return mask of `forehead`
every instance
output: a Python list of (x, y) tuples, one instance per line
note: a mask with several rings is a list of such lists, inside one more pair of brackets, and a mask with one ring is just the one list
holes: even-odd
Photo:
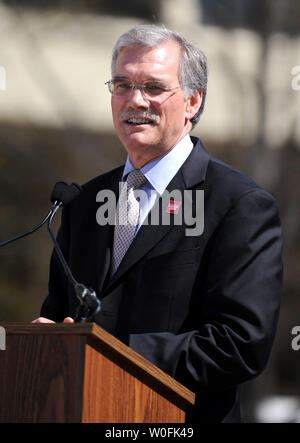
[(130, 47), (126, 47), (121, 50), (116, 61), (115, 75), (138, 76), (139, 77), (146, 76), (170, 77), (174, 76), (178, 77), (180, 58), (180, 49), (178, 43), (171, 41), (167, 41), (153, 48), (142, 46)]

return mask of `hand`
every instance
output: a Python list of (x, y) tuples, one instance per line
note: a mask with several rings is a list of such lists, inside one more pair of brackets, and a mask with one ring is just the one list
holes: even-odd
[[(40, 317), (32, 321), (32, 323), (40, 323), (46, 324), (55, 323), (54, 321), (43, 317)], [(63, 321), (63, 323), (74, 323), (74, 319), (73, 319), (70, 317), (66, 317)]]

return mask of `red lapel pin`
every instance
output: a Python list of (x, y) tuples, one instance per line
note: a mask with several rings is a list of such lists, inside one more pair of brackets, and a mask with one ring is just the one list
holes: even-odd
[(168, 213), (170, 213), (177, 214), (179, 210), (181, 204), (182, 203), (177, 201), (171, 200), (168, 205), (166, 211)]

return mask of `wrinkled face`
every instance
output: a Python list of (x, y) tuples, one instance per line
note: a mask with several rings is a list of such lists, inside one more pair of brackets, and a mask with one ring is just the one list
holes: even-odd
[[(185, 100), (182, 89), (178, 88), (149, 98), (145, 97), (140, 89), (136, 88), (124, 95), (112, 95), (112, 110), (114, 125), (118, 136), (131, 158), (135, 156), (144, 155), (149, 161), (163, 154), (173, 147), (192, 127), (189, 120), (192, 116), (190, 99)], [(140, 47), (128, 47), (121, 50), (117, 59), (114, 77), (134, 83), (141, 84), (161, 85), (166, 88), (175, 88), (180, 86), (179, 77), (180, 49), (176, 42), (168, 41), (154, 48)]]

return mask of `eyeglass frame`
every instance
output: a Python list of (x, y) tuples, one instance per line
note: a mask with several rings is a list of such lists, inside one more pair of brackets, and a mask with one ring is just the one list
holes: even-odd
[(152, 100), (160, 96), (165, 92), (167, 92), (178, 89), (182, 87), (181, 85), (174, 87), (166, 87), (162, 85), (161, 88), (160, 86), (161, 91), (159, 94), (151, 96), (150, 97), (145, 95), (145, 89), (147, 85), (147, 83), (136, 83), (123, 78), (114, 78), (104, 83), (108, 86), (108, 87), (110, 94), (116, 96), (122, 96), (122, 94), (116, 94), (112, 91), (111, 86), (115, 83), (113, 82), (122, 81), (128, 82), (128, 86), (130, 87), (130, 90), (126, 91), (124, 91), (124, 97), (127, 93), (131, 94), (134, 89), (139, 89), (146, 100)]

